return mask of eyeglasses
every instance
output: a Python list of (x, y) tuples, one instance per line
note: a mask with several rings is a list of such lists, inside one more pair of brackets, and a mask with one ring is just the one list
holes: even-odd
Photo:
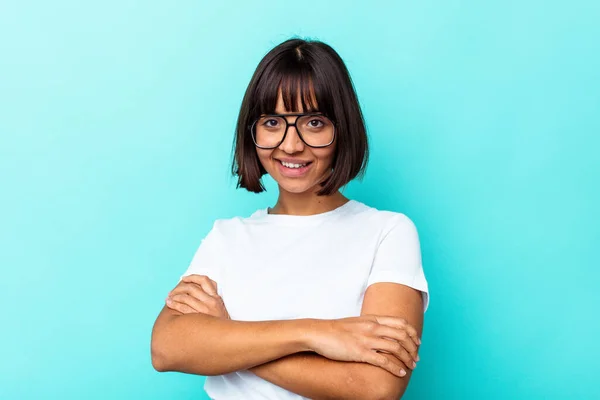
[[(259, 117), (251, 126), (252, 137), (255, 145), (259, 148), (264, 149), (273, 149), (281, 145), (285, 139), (290, 126), (295, 127), (299, 137), (307, 146), (315, 148), (327, 147), (333, 143), (335, 136), (335, 127), (333, 122), (321, 113), (292, 113), (288, 114), (272, 114)], [(287, 117), (296, 115), (297, 119), (293, 122), (288, 122)]]

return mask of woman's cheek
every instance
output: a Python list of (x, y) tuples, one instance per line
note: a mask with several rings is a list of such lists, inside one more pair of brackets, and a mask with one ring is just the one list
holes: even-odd
[(272, 161), (270, 157), (272, 151), (257, 149), (257, 153), (258, 155), (259, 161), (265, 170), (270, 174), (271, 174), (273, 168)]

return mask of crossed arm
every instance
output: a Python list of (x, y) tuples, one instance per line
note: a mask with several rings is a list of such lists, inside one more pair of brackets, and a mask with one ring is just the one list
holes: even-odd
[[(232, 371), (232, 361), (234, 370), (247, 369), (269, 382), (293, 392), (312, 399), (399, 399), (406, 389), (412, 370), (405, 367), (406, 375), (399, 377), (379, 367), (367, 363), (335, 361), (310, 351), (302, 337), (302, 333), (310, 329), (311, 320), (252, 322), (225, 321), (208, 315), (196, 314), (188, 317), (202, 320), (202, 324), (174, 324), (173, 318), (181, 313), (165, 308), (157, 320), (153, 333), (153, 363), (158, 370), (174, 370), (205, 375), (215, 375)], [(225, 340), (223, 348), (219, 349), (220, 359), (228, 359), (227, 365), (221, 365), (217, 359), (205, 360), (200, 364), (192, 351), (177, 357), (179, 364), (164, 363), (166, 347), (159, 344), (169, 330), (188, 329), (188, 335), (178, 335), (179, 338), (193, 338), (197, 332), (194, 326), (202, 326), (202, 332), (224, 332), (223, 328), (226, 323), (229, 329), (237, 324), (245, 324), (245, 329), (253, 329), (252, 339), (260, 350), (238, 358), (242, 345), (236, 348), (235, 341)], [(423, 308), (420, 292), (406, 286), (393, 283), (377, 283), (369, 287), (365, 295), (361, 315), (373, 314), (401, 317), (416, 329), (420, 338), (423, 324)], [(200, 355), (203, 351), (202, 346), (212, 346), (214, 351), (215, 342), (200, 344), (195, 340), (193, 345)], [(277, 339), (279, 343), (264, 339), (274, 331), (278, 332)], [(379, 353), (392, 361), (398, 363), (397, 359), (391, 354)], [(192, 345), (191, 341), (189, 346), (180, 343), (177, 349), (189, 349)], [(242, 346), (248, 346), (247, 340)], [(211, 370), (206, 370), (208, 363)]]
[[(379, 367), (364, 363), (335, 361), (314, 353), (298, 353), (249, 369), (263, 379), (293, 392), (312, 399), (366, 398), (373, 399), (400, 399), (407, 387), (411, 374), (411, 368), (405, 368), (407, 374), (400, 378)], [(393, 283), (376, 283), (367, 289), (360, 315), (375, 314), (402, 317), (417, 330), (420, 338), (423, 325), (422, 299), (420, 292), (406, 286)], [(386, 353), (385, 357), (395, 357)]]

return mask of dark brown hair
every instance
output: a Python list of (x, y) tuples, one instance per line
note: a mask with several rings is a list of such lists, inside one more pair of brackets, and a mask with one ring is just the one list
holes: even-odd
[(286, 110), (297, 113), (299, 98), (304, 112), (320, 111), (334, 121), (336, 132), (336, 149), (332, 163), (333, 173), (323, 183), (318, 195), (331, 195), (356, 177), (363, 174), (368, 160), (368, 144), (364, 120), (350, 75), (342, 59), (329, 45), (319, 41), (296, 39), (289, 39), (270, 50), (260, 62), (252, 77), (244, 96), (237, 123), (232, 171), (238, 178), (237, 186), (252, 192), (259, 193), (265, 190), (261, 178), (266, 172), (259, 160), (257, 152), (251, 136), (250, 126), (260, 115), (274, 113), (280, 89)]

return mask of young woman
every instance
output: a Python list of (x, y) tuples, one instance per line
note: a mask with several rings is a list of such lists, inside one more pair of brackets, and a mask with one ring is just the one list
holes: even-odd
[(363, 118), (350, 76), (340, 56), (324, 42), (291, 39), (275, 47), (260, 62), (245, 93), (237, 125), (234, 164), (239, 186), (253, 192), (264, 191), (260, 178), (267, 173), (279, 184), (279, 199), (273, 208), (260, 209), (249, 217), (218, 220), (198, 248), (189, 267), (169, 296), (154, 326), (152, 337), (152, 362), (157, 371), (176, 371), (207, 376), (205, 390), (212, 399), (396, 399), (402, 396), (417, 361), (424, 315), (428, 302), (428, 288), (422, 267), (418, 231), (405, 214), (379, 210), (345, 197), (339, 190), (364, 170), (367, 157), (367, 139)]

